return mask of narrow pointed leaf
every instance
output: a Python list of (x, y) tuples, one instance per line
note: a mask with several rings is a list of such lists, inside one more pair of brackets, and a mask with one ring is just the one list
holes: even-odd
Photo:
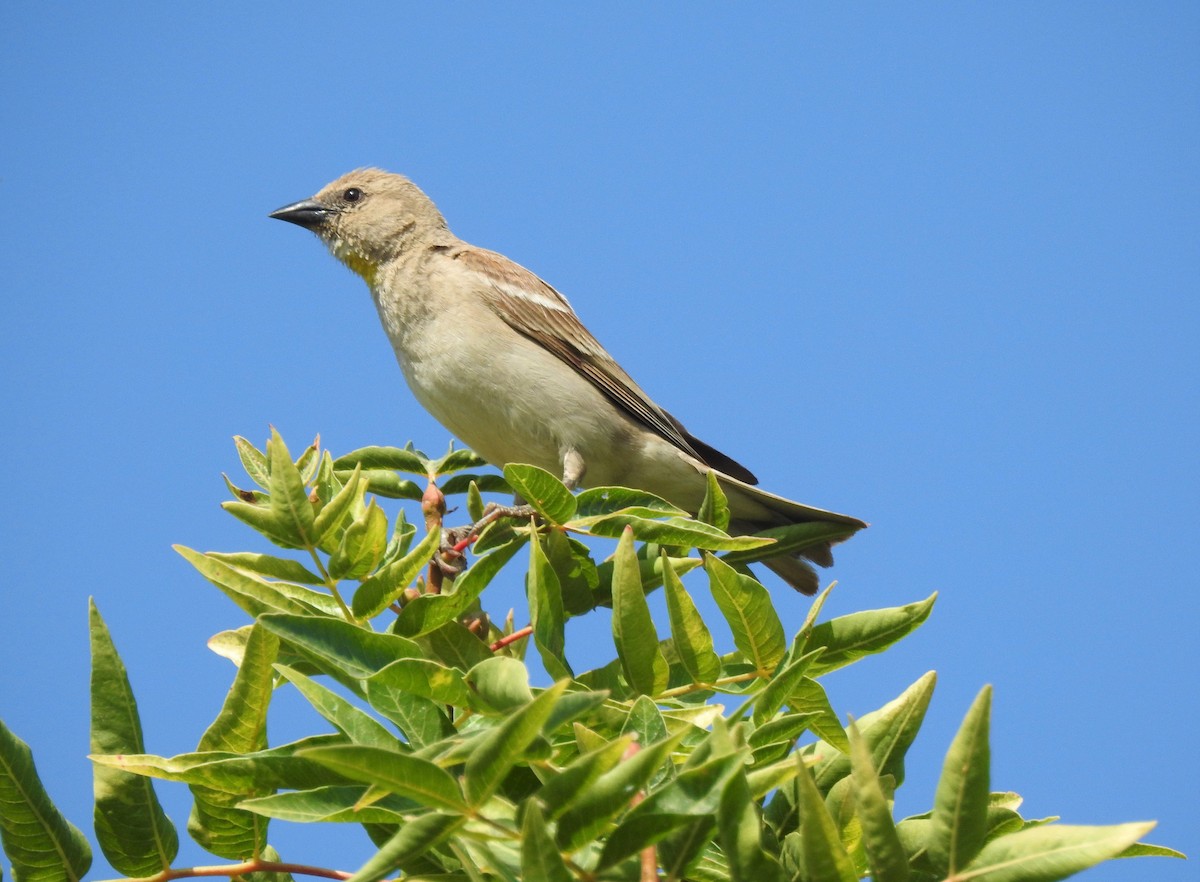
[(309, 570), (297, 561), (265, 554), (244, 552), (237, 553), (205, 552), (205, 557), (227, 564), (239, 570), (260, 576), (308, 585), (324, 585), (324, 579)]
[(720, 677), (721, 661), (715, 651), (711, 634), (666, 554), (664, 549), (661, 554), (664, 590), (674, 648), (682, 665), (695, 683), (709, 683)]
[(14, 882), (79, 882), (90, 868), (92, 860), (91, 848), (80, 830), (67, 821), (50, 799), (37, 773), (29, 747), (0, 721), (0, 842), (11, 863)]
[(529, 704), (535, 697), (529, 686), (529, 672), (525, 665), (516, 659), (504, 656), (495, 656), (476, 665), (467, 673), (466, 682), (485, 712), (507, 713)]
[(853, 864), (842, 844), (837, 826), (827, 810), (809, 769), (799, 760), (800, 770), (796, 778), (797, 799), (800, 815), (799, 841), (800, 851), (800, 862), (805, 878), (817, 882), (856, 882), (858, 877)]
[(745, 658), (760, 671), (771, 671), (787, 651), (787, 644), (782, 625), (765, 587), (753, 578), (739, 573), (721, 560), (710, 555), (705, 557), (705, 566), (709, 574), (710, 589), (717, 604), (730, 627), (735, 645)]
[[(729, 877), (738, 882), (781, 882), (785, 877), (779, 862), (766, 850), (763, 840), (763, 825), (744, 773), (733, 775), (724, 788), (716, 815), (719, 844), (729, 864)], [(815, 877), (806, 882), (826, 882)]]
[(856, 725), (852, 724), (850, 728), (852, 775), (856, 811), (863, 829), (863, 843), (870, 867), (872, 882), (907, 882), (910, 874), (908, 859), (897, 834), (888, 801), (866, 745)]
[(937, 597), (936, 592), (925, 600), (903, 606), (855, 613), (837, 618), (813, 627), (804, 645), (805, 652), (824, 647), (825, 652), (811, 670), (810, 676), (819, 676), (849, 664), (864, 656), (882, 651), (916, 629), (928, 618)]
[(613, 822), (614, 817), (629, 807), (631, 798), (660, 772), (670, 753), (682, 738), (682, 732), (663, 741), (643, 747), (594, 781), (590, 786), (559, 819), (556, 840), (565, 852), (572, 852), (595, 840), (600, 831)]
[(235, 448), (245, 471), (259, 486), (265, 490), (269, 488), (269, 468), (266, 456), (244, 437), (240, 436), (234, 436)]
[(392, 634), (375, 633), (345, 621), (334, 619), (284, 615), (265, 615), (258, 620), (261, 625), (318, 665), (322, 670), (354, 688), (359, 688), (357, 681), (369, 677), (395, 660), (402, 658), (420, 658), (424, 656), (420, 646), (409, 639)]
[(307, 547), (313, 544), (313, 527), (314, 519), (313, 506), (309, 499), (301, 476), (277, 430), (273, 428), (267, 446), (267, 455), (270, 471), (269, 485), (270, 495), (270, 509), (277, 523), (281, 524), (297, 547)]
[(522, 759), (527, 748), (541, 733), (543, 725), (550, 719), (555, 704), (565, 690), (570, 681), (562, 680), (544, 691), (535, 700), (515, 713), (481, 741), (465, 764), (465, 772), (467, 796), (472, 806), (478, 807), (492, 795), (515, 764)]
[[(266, 717), (273, 686), (273, 666), (278, 648), (278, 638), (257, 625), (251, 633), (242, 663), (220, 713), (201, 738), (197, 751), (224, 751), (242, 754), (264, 749), (266, 745)], [(235, 794), (198, 785), (191, 785), (194, 802), (188, 825), (189, 834), (204, 848), (224, 858), (242, 859), (259, 853), (266, 843), (266, 819), (235, 807), (244, 795), (259, 796), (267, 793)], [(289, 458), (287, 465), (295, 469)]]
[(934, 799), (934, 808), (931, 817), (929, 856), (937, 870), (953, 876), (971, 861), (983, 846), (987, 831), (990, 768), (989, 731), (991, 687), (984, 687), (971, 706), (947, 753)]
[[(763, 691), (756, 699), (752, 718), (758, 727), (773, 717), (785, 703), (789, 703), (793, 693), (800, 689), (806, 673), (823, 651), (818, 649), (799, 658), (778, 670), (772, 677)], [(797, 707), (793, 705), (792, 710), (798, 712), (816, 712), (824, 709), (808, 707)], [(803, 704), (803, 699), (798, 696), (795, 702)], [(835, 725), (838, 720), (834, 717)]]
[(728, 532), (731, 514), (727, 498), (717, 479), (714, 471), (710, 470), (706, 472), (707, 485), (705, 497), (696, 516), (697, 520), (715, 527), (720, 530)]
[[(849, 744), (845, 731), (832, 707), (824, 688), (817, 681), (805, 675), (793, 687), (785, 700), (790, 709), (794, 712), (814, 715), (810, 724), (811, 730), (821, 737), (824, 742), (835, 747), (844, 754), (848, 752)], [(850, 767), (844, 766), (847, 773)]]
[(275, 612), (308, 615), (314, 611), (312, 607), (290, 596), (273, 583), (245, 572), (238, 568), (215, 557), (195, 551), (182, 545), (175, 545), (174, 549), (200, 572), (203, 576), (220, 589), (240, 607), (252, 616)]
[(537, 801), (543, 805), (548, 818), (553, 819), (572, 806), (578, 799), (591, 790), (591, 785), (602, 775), (616, 766), (632, 741), (628, 738), (620, 738), (599, 746), (595, 749), (578, 757), (561, 771), (549, 779), (537, 793)]
[(240, 804), (241, 808), (273, 819), (304, 823), (323, 822), (346, 823), (400, 823), (420, 806), (416, 801), (394, 795), (388, 795), (364, 805), (363, 798), (370, 788), (361, 784), (347, 785), (330, 785), (302, 791), (288, 791), (270, 796), (244, 800)]
[(530, 619), (532, 624), (534, 641), (547, 672), (553, 678), (573, 677), (573, 673), (565, 657), (565, 617), (560, 582), (545, 553), (539, 537), (530, 542), (530, 562), (526, 583)]
[(661, 520), (625, 514), (613, 514), (591, 522), (587, 526), (588, 533), (596, 536), (618, 538), (628, 526), (639, 541), (659, 543), (665, 545), (712, 550), (740, 550), (757, 549), (771, 544), (772, 540), (746, 536), (733, 537), (716, 528), (689, 518), (671, 517)]
[(434, 529), (413, 549), (401, 559), (387, 565), (361, 584), (354, 594), (351, 605), (353, 614), (360, 619), (372, 618), (380, 613), (403, 593), (430, 560), (439, 547), (442, 531)]
[[(150, 876), (169, 867), (178, 852), (178, 834), (158, 801), (150, 779), (113, 768), (96, 765), (93, 769), (94, 825), (100, 847), (113, 868), (130, 877)], [(90, 752), (96, 754), (142, 754), (145, 750), (139, 714), (125, 668), (94, 601), (89, 600), (89, 617), (92, 664), (91, 673), (91, 717)]]
[[(865, 715), (856, 722), (870, 752), (873, 763), (880, 775), (892, 775), (898, 787), (904, 780), (904, 755), (914, 740), (927, 711), (936, 681), (936, 674), (929, 672), (920, 678), (895, 699), (878, 710)], [(820, 741), (808, 754), (816, 761), (814, 775), (818, 787), (824, 794), (837, 782), (851, 773), (850, 759), (845, 751)]]
[(429, 760), (391, 750), (361, 745), (341, 745), (316, 748), (304, 751), (300, 755), (330, 768), (349, 778), (369, 784), (406, 797), (431, 808), (453, 811), (465, 811), (467, 807), (458, 784), (450, 774)]
[(401, 471), (425, 477), (429, 474), (429, 461), (419, 451), (394, 447), (371, 446), (354, 450), (334, 460), (334, 467), (338, 470), (350, 470), (359, 465), (364, 469), (375, 469)]
[(415, 860), (450, 837), (465, 821), (465, 817), (438, 813), (431, 813), (417, 817), (401, 826), (398, 832), (385, 842), (379, 849), (347, 882), (378, 882)]
[(374, 570), (382, 558), (388, 543), (388, 523), (387, 516), (372, 499), (359, 516), (348, 525), (337, 548), (331, 556), (328, 565), (329, 574), (335, 579), (362, 579)]
[(276, 670), (286, 678), (321, 715), (355, 743), (394, 750), (398, 748), (397, 739), (380, 723), (368, 714), (324, 686), (290, 667), (276, 664)]
[(1088, 826), (1054, 825), (1038, 826), (998, 838), (987, 844), (973, 861), (958, 875), (951, 879), (975, 882), (1055, 882), (1119, 855), (1154, 827), (1153, 821), (1109, 826)]
[(575, 878), (568, 870), (561, 854), (549, 833), (540, 805), (535, 801), (530, 801), (525, 805), (521, 837), (521, 866), (523, 879), (541, 882), (571, 882)]
[(627, 528), (622, 534), (615, 554), (613, 574), (613, 604), (612, 627), (615, 645), (627, 680), (636, 693), (653, 696), (667, 688), (669, 668), (659, 646), (659, 641), (646, 600), (637, 559), (633, 546), (633, 532)]

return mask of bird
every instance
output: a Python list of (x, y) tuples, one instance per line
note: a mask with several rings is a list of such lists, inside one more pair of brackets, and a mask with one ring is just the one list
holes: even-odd
[[(727, 498), (731, 514), (730, 533), (743, 534), (814, 521), (830, 524), (844, 539), (867, 524), (858, 518), (805, 505), (758, 488), (753, 472), (692, 434), (680, 422), (653, 401), (584, 326), (565, 297), (531, 271), (498, 253), (468, 244), (453, 234), (433, 201), (409, 178), (375, 168), (362, 168), (339, 177), (309, 198), (283, 206), (268, 215), (313, 231), (338, 260), (365, 280), (408, 386), (419, 403), (450, 432), (492, 465), (532, 464), (560, 476), (571, 490), (592, 486), (624, 486), (652, 493), (694, 514), (702, 504), (711, 470)], [(831, 566), (830, 541), (823, 541), (790, 554), (766, 558), (763, 562), (800, 593), (815, 594), (819, 583), (812, 565)]]

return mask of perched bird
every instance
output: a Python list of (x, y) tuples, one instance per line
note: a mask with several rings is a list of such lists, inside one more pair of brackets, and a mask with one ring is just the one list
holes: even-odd
[[(491, 464), (529, 463), (560, 475), (569, 487), (618, 485), (649, 491), (695, 513), (706, 492), (706, 471), (713, 470), (729, 501), (733, 532), (744, 533), (809, 521), (828, 522), (855, 530), (867, 525), (856, 518), (803, 505), (756, 488), (757, 479), (745, 467), (691, 435), (678, 420), (654, 403), (581, 323), (564, 296), (535, 275), (502, 255), (458, 240), (433, 202), (407, 178), (376, 169), (359, 169), (327, 185), (313, 197), (278, 209), (269, 216), (313, 230), (339, 260), (365, 279), (406, 380), (419, 402), (458, 438)], [(763, 561), (796, 589), (811, 595), (818, 587), (815, 571), (801, 557), (825, 567), (833, 564), (829, 541), (802, 549), (799, 556), (779, 556)]]

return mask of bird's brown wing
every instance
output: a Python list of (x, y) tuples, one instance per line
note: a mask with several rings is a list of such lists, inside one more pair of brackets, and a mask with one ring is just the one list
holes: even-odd
[(679, 422), (650, 399), (581, 323), (564, 296), (534, 274), (500, 254), (482, 249), (463, 247), (448, 255), (481, 278), (480, 290), (485, 301), (505, 323), (519, 333), (537, 343), (582, 375), (628, 415), (678, 448), (719, 471), (750, 484), (758, 483), (756, 477), (740, 464), (691, 435)]

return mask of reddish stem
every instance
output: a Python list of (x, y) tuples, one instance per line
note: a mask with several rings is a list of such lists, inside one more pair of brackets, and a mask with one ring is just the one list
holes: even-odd
[(491, 651), (495, 652), (519, 640), (529, 636), (533, 632), (532, 624), (516, 631), (501, 638), (490, 646)]

